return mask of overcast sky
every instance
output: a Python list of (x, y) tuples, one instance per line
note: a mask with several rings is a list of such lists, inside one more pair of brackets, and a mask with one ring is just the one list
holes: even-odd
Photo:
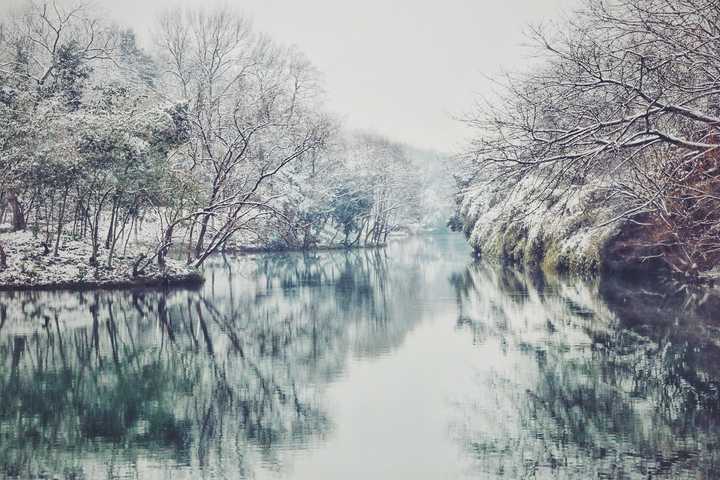
[[(477, 96), (487, 92), (490, 86), (484, 75), (521, 67), (527, 59), (528, 50), (522, 47), (527, 24), (558, 18), (563, 11), (577, 4), (578, 0), (251, 0), (226, 1), (252, 18), (257, 29), (270, 34), (279, 42), (297, 45), (323, 73), (329, 106), (351, 128), (368, 129), (414, 145), (449, 151), (460, 145), (467, 132), (452, 116), (466, 112)], [(197, 6), (212, 4), (212, 0), (96, 0), (114, 19), (146, 32), (158, 12), (174, 4)]]

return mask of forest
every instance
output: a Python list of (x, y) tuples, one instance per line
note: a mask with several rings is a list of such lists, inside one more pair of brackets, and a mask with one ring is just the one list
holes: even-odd
[(299, 50), (282, 45), (253, 28), (249, 20), (231, 8), (171, 9), (156, 18), (151, 47), (141, 48), (135, 31), (113, 23), (87, 5), (35, 0), (22, 5), (0, 23), (0, 251), (0, 276), (10, 283), (61, 282), (69, 276), (75, 281), (150, 277), (187, 273), (201, 266), (210, 255), (219, 251), (363, 247), (383, 245), (390, 234), (442, 227), (451, 207), (452, 184), (440, 153), (417, 149), (374, 133), (348, 130), (325, 107), (322, 75)]

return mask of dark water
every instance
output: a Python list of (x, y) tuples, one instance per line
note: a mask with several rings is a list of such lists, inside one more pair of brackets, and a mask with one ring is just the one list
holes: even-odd
[(720, 479), (720, 374), (720, 332), (711, 319), (701, 318), (649, 291), (629, 292), (618, 285), (565, 281), (472, 263), (462, 237), (438, 236), (399, 241), (385, 249), (213, 259), (207, 270), (208, 281), (200, 291), (0, 293), (0, 478), (131, 479), (395, 479), (524, 478)]

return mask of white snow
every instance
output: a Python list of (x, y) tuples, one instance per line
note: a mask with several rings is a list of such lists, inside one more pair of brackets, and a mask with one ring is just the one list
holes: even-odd
[(621, 206), (615, 202), (604, 199), (602, 186), (590, 185), (579, 187), (571, 193), (554, 193), (537, 200), (535, 190), (537, 183), (529, 177), (519, 182), (510, 192), (505, 188), (484, 187), (467, 192), (461, 198), (460, 212), (464, 221), (471, 245), (479, 252), (499, 256), (514, 250), (515, 260), (529, 260), (530, 251), (536, 244), (544, 249), (542, 257), (547, 256), (547, 249), (551, 244), (555, 254), (574, 263), (597, 266), (601, 249), (619, 229), (619, 222), (603, 224), (612, 219)]
[(120, 252), (114, 257), (112, 269), (107, 267), (107, 252), (100, 247), (98, 256), (98, 268), (88, 265), (92, 250), (91, 245), (82, 241), (74, 240), (66, 236), (61, 238), (60, 248), (57, 256), (53, 255), (53, 245), (48, 246), (49, 253), (45, 253), (45, 248), (41, 239), (29, 231), (0, 233), (0, 243), (6, 252), (8, 267), (0, 272), (0, 288), (8, 288), (66, 286), (70, 287), (89, 286), (109, 286), (123, 284), (132, 284), (161, 283), (166, 280), (181, 279), (197, 275), (195, 271), (171, 259), (167, 259), (167, 268), (161, 271), (157, 265), (151, 265), (138, 277), (132, 277), (132, 265), (141, 253), (137, 248), (130, 248), (125, 256)]

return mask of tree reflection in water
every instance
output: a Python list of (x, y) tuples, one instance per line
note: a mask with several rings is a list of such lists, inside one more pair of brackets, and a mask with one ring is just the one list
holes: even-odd
[[(126, 478), (316, 478), (328, 463), (339, 473), (347, 460), (366, 459), (357, 449), (376, 446), (377, 463), (366, 472), (396, 472), (400, 461), (422, 450), (419, 468), (400, 469), (426, 479), (430, 472), (462, 472), (470, 458), (470, 478), (670, 478), (719, 478), (720, 384), (716, 368), (720, 355), (718, 325), (666, 297), (638, 287), (633, 290), (616, 283), (585, 283), (471, 263), (462, 237), (405, 240), (384, 250), (261, 255), (239, 258), (214, 257), (207, 266), (207, 281), (201, 290), (141, 291), (33, 292), (0, 294), (0, 478), (56, 477), (65, 479)], [(459, 468), (457, 450), (464, 452)]]
[(342, 373), (349, 353), (361, 356), (382, 354), (400, 343), (414, 321), (411, 316), (390, 320), (401, 305), (387, 301), (391, 295), (409, 299), (419, 294), (422, 264), (422, 243), (417, 243), (417, 261), (396, 266), (389, 275), (387, 252), (376, 250), (311, 254), (264, 255), (238, 259), (214, 258), (207, 267), (208, 281), (200, 291), (118, 291), (1, 293), (0, 342), (0, 476), (29, 477), (48, 474), (68, 478), (134, 477), (141, 471), (163, 472), (168, 466), (192, 479), (199, 472), (214, 478), (252, 476), (253, 467), (260, 462), (267, 468), (281, 468), (280, 450), (305, 448), (321, 441), (333, 428), (320, 399), (320, 389)]
[(638, 288), (631, 290), (617, 282), (590, 283), (552, 278), (479, 264), (451, 277), (457, 295), (458, 328), (470, 331), (479, 350), (494, 359), (492, 368), (477, 372), (478, 384), (476, 393), (458, 401), (459, 415), (453, 429), (464, 447), (477, 461), (477, 466), (486, 477), (582, 479), (589, 478), (694, 478), (719, 478), (720, 472), (718, 441), (720, 430), (720, 377), (716, 369), (720, 355), (720, 335), (711, 320), (658, 293)]

